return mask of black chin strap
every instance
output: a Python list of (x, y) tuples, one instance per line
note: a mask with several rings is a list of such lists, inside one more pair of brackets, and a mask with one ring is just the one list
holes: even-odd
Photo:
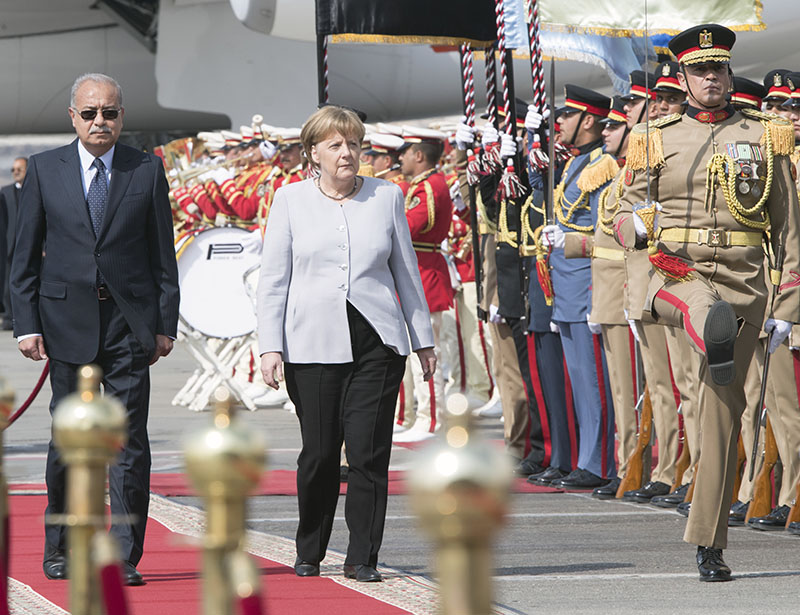
[(571, 139), (566, 143), (573, 147), (577, 147), (575, 143), (576, 138), (582, 122), (585, 116), (586, 111), (581, 111), (581, 114), (572, 135)]
[[(718, 107), (716, 106), (708, 106), (704, 104), (698, 99), (694, 96), (689, 84), (689, 81), (685, 69), (685, 65), (681, 64), (679, 70), (683, 75), (687, 90), (689, 95), (695, 102), (706, 110), (715, 109)], [(728, 72), (730, 79), (729, 92), (732, 91), (733, 85), (733, 74), (732, 69), (728, 65)]]

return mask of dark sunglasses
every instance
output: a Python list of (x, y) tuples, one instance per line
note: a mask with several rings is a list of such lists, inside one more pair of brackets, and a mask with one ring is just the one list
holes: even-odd
[(105, 120), (115, 120), (118, 116), (121, 109), (110, 108), (106, 108), (101, 110), (93, 109), (88, 109), (81, 111), (75, 110), (84, 121), (94, 120), (99, 110)]

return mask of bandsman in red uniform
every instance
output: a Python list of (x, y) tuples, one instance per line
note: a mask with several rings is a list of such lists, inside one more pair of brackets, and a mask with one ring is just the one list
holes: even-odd
[(400, 158), (401, 151), (405, 145), (403, 138), (394, 134), (374, 133), (369, 136), (370, 142), (369, 148), (362, 153), (362, 161), (371, 166), (374, 172), (374, 176), (394, 183), (400, 187), (406, 196), (410, 185), (401, 171)]
[[(258, 210), (258, 224), (263, 238), (270, 209), (276, 190), (283, 185), (301, 181), (306, 178), (303, 162), (300, 140), (300, 129), (294, 128), (288, 129), (279, 129), (275, 131), (278, 142), (278, 163), (269, 177), (266, 184), (260, 184), (265, 187), (257, 189), (257, 195), (259, 199)], [(264, 194), (258, 194), (261, 190)]]
[[(442, 242), (447, 239), (450, 227), (453, 206), (448, 187), (443, 174), (437, 170), (437, 165), (442, 154), (445, 135), (437, 131), (420, 128), (408, 128), (404, 137), (407, 145), (400, 158), (402, 172), (411, 180), (406, 199), (406, 214), (422, 280), (423, 287), (430, 310), (436, 346), (438, 350), (442, 312), (452, 307), (453, 293), (449, 271), (441, 249)], [(395, 441), (417, 441), (431, 436), (441, 426), (438, 414), (444, 403), (444, 383), (441, 373), (437, 372), (429, 382), (424, 382), (421, 370), (411, 362), (413, 371), (417, 410), (415, 422), (406, 432), (395, 434)]]

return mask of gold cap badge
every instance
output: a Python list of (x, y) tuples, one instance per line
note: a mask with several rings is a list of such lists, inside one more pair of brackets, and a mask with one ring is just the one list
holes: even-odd
[(787, 77), (786, 82), (786, 83), (790, 90), (795, 90), (796, 88), (793, 82), (790, 78)]
[(667, 64), (665, 64), (662, 68), (662, 76), (666, 77), (670, 75), (670, 66)]
[(781, 73), (775, 73), (773, 77), (773, 82), (775, 87), (781, 87), (782, 83), (782, 78), (780, 74)]
[(712, 33), (705, 29), (699, 33), (699, 46), (701, 49), (705, 49), (709, 48), (713, 46), (712, 37)]

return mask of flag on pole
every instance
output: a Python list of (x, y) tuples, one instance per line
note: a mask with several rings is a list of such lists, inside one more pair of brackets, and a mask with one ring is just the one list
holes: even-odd
[[(627, 92), (629, 83), (628, 76), (634, 70), (641, 69), (649, 60), (656, 61), (656, 56), (651, 46), (648, 50), (643, 37), (602, 36), (598, 34), (572, 33), (560, 31), (549, 31), (546, 24), (542, 24), (540, 31), (540, 44), (544, 58), (578, 61), (596, 66), (607, 72), (616, 91)], [(515, 56), (529, 54), (528, 32), (523, 0), (504, 0), (507, 46), (515, 50)], [(539, 0), (539, 7), (543, 5), (546, 0)]]
[[(612, 0), (539, 0), (540, 19), (544, 29), (564, 32), (597, 34), (609, 36), (645, 36), (645, 0), (634, 0), (630, 3)], [(764, 30), (766, 26), (763, 21), (761, 0), (653, 0), (648, 3), (647, 28), (650, 33), (676, 34), (688, 28), (705, 23), (716, 23), (734, 30)]]
[(316, 0), (316, 26), (318, 35), (330, 35), (333, 42), (400, 43), (416, 43), (442, 45), (459, 45), (467, 43), (477, 47), (486, 47), (496, 41), (495, 4), (492, 0)]

